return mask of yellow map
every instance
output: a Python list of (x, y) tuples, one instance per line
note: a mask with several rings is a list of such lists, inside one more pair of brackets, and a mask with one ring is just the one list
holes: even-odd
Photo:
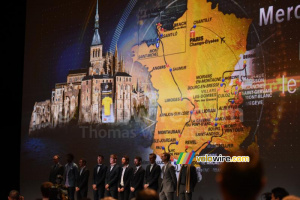
[(158, 47), (154, 45), (149, 46), (145, 43), (131, 47), (134, 54), (133, 61), (138, 62), (147, 67), (150, 72), (152, 85), (158, 90), (158, 103), (157, 122), (154, 134), (154, 140), (151, 147), (155, 153), (160, 154), (164, 152), (170, 152), (173, 159), (177, 159), (180, 153), (195, 151), (197, 155), (209, 144), (221, 146), (230, 151), (235, 151), (249, 134), (250, 128), (245, 127), (240, 119), (241, 112), (236, 108), (242, 101), (239, 91), (240, 87), (238, 79), (231, 76), (235, 66), (240, 59), (240, 55), (246, 52), (246, 41), (249, 27), (252, 21), (251, 19), (237, 18), (234, 14), (226, 15), (218, 10), (218, 6), (212, 10), (211, 4), (203, 0), (189, 0), (186, 12), (175, 22), (173, 30), (163, 30), (163, 24), (157, 24), (158, 38)]

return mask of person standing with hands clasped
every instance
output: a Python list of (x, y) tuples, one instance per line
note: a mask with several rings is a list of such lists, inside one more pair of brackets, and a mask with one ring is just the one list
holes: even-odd
[(76, 187), (77, 196), (77, 200), (81, 200), (83, 198), (87, 198), (88, 188), (89, 170), (87, 169), (86, 164), (87, 163), (85, 159), (81, 158), (79, 161), (79, 166), (80, 168), (77, 182)]
[(145, 190), (147, 188), (152, 189), (156, 191), (158, 190), (158, 181), (161, 173), (161, 169), (159, 165), (156, 164), (156, 154), (152, 153), (150, 154), (149, 155), (149, 159), (150, 163), (146, 168), (145, 176), (144, 181), (144, 186)]
[(179, 200), (192, 200), (192, 193), (197, 182), (197, 174), (195, 166), (194, 166), (190, 164), (183, 164), (181, 167), (178, 178), (177, 187), (177, 195), (179, 198)]
[(74, 158), (73, 154), (67, 154), (67, 163), (65, 166), (64, 181), (65, 179), (65, 187), (66, 187), (68, 192), (68, 196), (69, 200), (74, 200), (75, 192), (75, 186), (78, 179), (78, 165), (73, 162)]
[(121, 169), (119, 165), (116, 164), (117, 160), (117, 156), (115, 154), (111, 154), (110, 157), (110, 166), (107, 171), (106, 175), (105, 186), (106, 192), (105, 196), (111, 196), (116, 199), (118, 198), (118, 182), (120, 174)]
[(92, 185), (94, 196), (94, 200), (98, 200), (104, 198), (105, 190), (105, 179), (107, 170), (107, 166), (103, 165), (104, 157), (103, 155), (98, 155), (97, 160), (97, 164), (94, 168), (93, 173), (93, 185)]
[(122, 162), (123, 168), (122, 166), (120, 178), (118, 186), (119, 198), (119, 200), (127, 200), (129, 199), (130, 189), (130, 180), (132, 177), (133, 173), (133, 169), (130, 165), (129, 167), (129, 157), (125, 155), (125, 156), (122, 157)]
[(143, 189), (143, 183), (145, 174), (145, 170), (143, 169), (141, 165), (142, 161), (142, 158), (138, 156), (136, 156), (134, 160), (134, 163), (136, 167), (132, 176), (130, 183), (130, 197), (129, 199), (135, 198), (137, 193), (141, 190)]
[(174, 167), (170, 162), (170, 154), (168, 153), (163, 153), (162, 158), (163, 163), (164, 161), (164, 165), (162, 168), (162, 180), (161, 187), (159, 195), (159, 199), (162, 200), (173, 200), (174, 198), (174, 193), (176, 190), (177, 180)]

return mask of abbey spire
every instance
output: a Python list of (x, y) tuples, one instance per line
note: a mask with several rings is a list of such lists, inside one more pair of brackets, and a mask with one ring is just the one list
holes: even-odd
[(92, 46), (99, 45), (101, 44), (101, 41), (98, 29), (99, 29), (99, 21), (98, 6), (98, 0), (97, 1), (96, 9), (95, 22), (95, 30), (92, 42)]

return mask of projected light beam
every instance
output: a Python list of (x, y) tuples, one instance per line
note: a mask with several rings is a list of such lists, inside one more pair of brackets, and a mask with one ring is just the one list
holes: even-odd
[(109, 52), (113, 53), (114, 51), (120, 36), (127, 20), (132, 10), (137, 2), (137, 0), (131, 0), (128, 4), (124, 11), (122, 16), (115, 30), (112, 41), (110, 45)]

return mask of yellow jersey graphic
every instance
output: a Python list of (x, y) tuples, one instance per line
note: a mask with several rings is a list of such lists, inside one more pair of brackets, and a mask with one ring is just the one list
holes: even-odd
[(102, 104), (104, 107), (104, 114), (107, 116), (111, 114), (110, 111), (110, 106), (112, 103), (112, 99), (110, 97), (106, 97), (102, 100)]

